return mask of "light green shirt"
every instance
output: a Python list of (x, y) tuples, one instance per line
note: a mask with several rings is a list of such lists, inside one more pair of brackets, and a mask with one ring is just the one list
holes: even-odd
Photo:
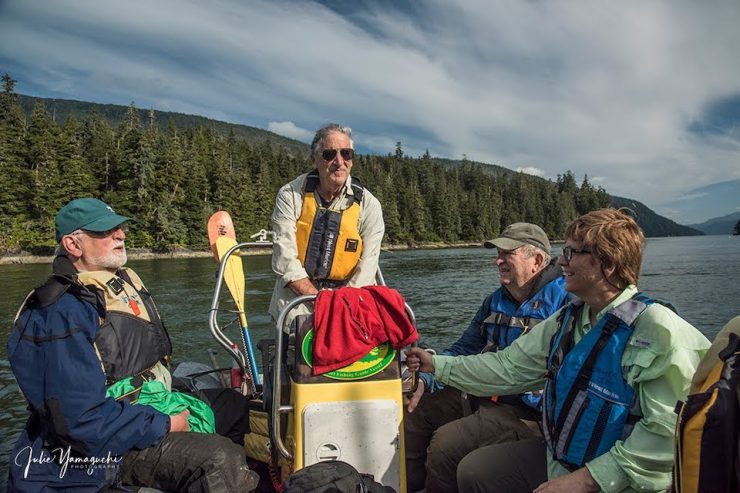
[[(656, 303), (651, 305), (637, 318), (635, 328), (622, 357), (622, 367), (628, 383), (637, 391), (643, 416), (626, 440), (617, 442), (609, 451), (585, 465), (604, 492), (634, 491), (638, 492), (661, 491), (667, 489), (670, 483), (673, 460), (674, 432), (676, 417), (674, 410), (676, 402), (686, 398), (692, 377), (702, 356), (710, 345), (708, 340), (695, 328), (666, 307)], [(558, 312), (539, 324), (530, 332), (520, 337), (504, 350), (471, 356), (434, 356), (435, 378), (471, 394), (480, 396), (513, 394), (541, 389), (545, 382), (544, 376), (551, 339), (558, 328)], [(589, 307), (585, 306), (575, 324), (574, 333), (576, 343), (591, 329)], [(632, 297), (638, 290), (631, 284), (596, 316), (598, 321), (609, 311)], [(569, 472), (548, 455), (548, 475), (551, 479)]]

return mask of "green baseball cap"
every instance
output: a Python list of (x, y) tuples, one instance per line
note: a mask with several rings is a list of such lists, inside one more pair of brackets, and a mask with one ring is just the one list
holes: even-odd
[(498, 238), (490, 240), (484, 242), (484, 247), (489, 248), (499, 248), (505, 250), (514, 250), (526, 244), (534, 246), (543, 250), (549, 255), (551, 251), (550, 244), (547, 235), (539, 226), (529, 223), (520, 222), (509, 225), (501, 234)]
[(67, 235), (79, 229), (97, 232), (107, 231), (112, 229), (131, 218), (117, 214), (110, 206), (99, 200), (94, 198), (82, 198), (73, 200), (60, 209), (56, 216), (55, 224), (56, 232), (56, 242), (59, 243), (63, 236)]

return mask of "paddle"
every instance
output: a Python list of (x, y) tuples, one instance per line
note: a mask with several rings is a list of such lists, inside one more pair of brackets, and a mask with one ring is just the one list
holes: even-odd
[[(240, 324), (242, 328), (243, 343), (246, 351), (248, 367), (246, 369), (250, 374), (253, 387), (259, 384), (259, 375), (250, 334), (248, 328), (248, 324), (244, 308), (245, 286), (245, 280), (242, 261), (238, 253), (230, 255), (224, 268), (224, 280), (233, 299), (239, 315)], [(209, 240), (216, 260), (220, 262), (227, 252), (237, 244), (233, 224), (229, 215), (226, 211), (219, 211), (209, 218), (208, 226)], [(252, 388), (252, 392), (256, 392), (256, 388)]]
[(216, 239), (221, 236), (225, 236), (235, 240), (236, 238), (233, 222), (227, 211), (216, 211), (209, 219), (207, 226), (209, 242), (213, 253), (218, 264), (221, 260), (216, 248)]

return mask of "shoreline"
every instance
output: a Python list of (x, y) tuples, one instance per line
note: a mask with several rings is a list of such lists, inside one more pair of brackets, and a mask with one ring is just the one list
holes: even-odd
[[(173, 252), (159, 253), (146, 249), (132, 248), (127, 250), (128, 260), (151, 260), (197, 258), (213, 257), (211, 250), (201, 250), (179, 249)], [(457, 248), (473, 248), (482, 247), (480, 242), (447, 243), (435, 242), (433, 243), (383, 245), (380, 250), (390, 252), (396, 251), (411, 250)], [(36, 255), (23, 252), (19, 254), (0, 254), (0, 265), (14, 265), (51, 263), (54, 255)], [(253, 247), (241, 252), (246, 256), (271, 254), (271, 248)]]

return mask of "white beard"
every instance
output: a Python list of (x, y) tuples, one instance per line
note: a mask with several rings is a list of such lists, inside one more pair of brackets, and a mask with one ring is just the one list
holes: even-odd
[(127, 263), (127, 255), (124, 245), (122, 252), (114, 250), (105, 255), (98, 257), (91, 257), (90, 262), (102, 268), (117, 270)]

